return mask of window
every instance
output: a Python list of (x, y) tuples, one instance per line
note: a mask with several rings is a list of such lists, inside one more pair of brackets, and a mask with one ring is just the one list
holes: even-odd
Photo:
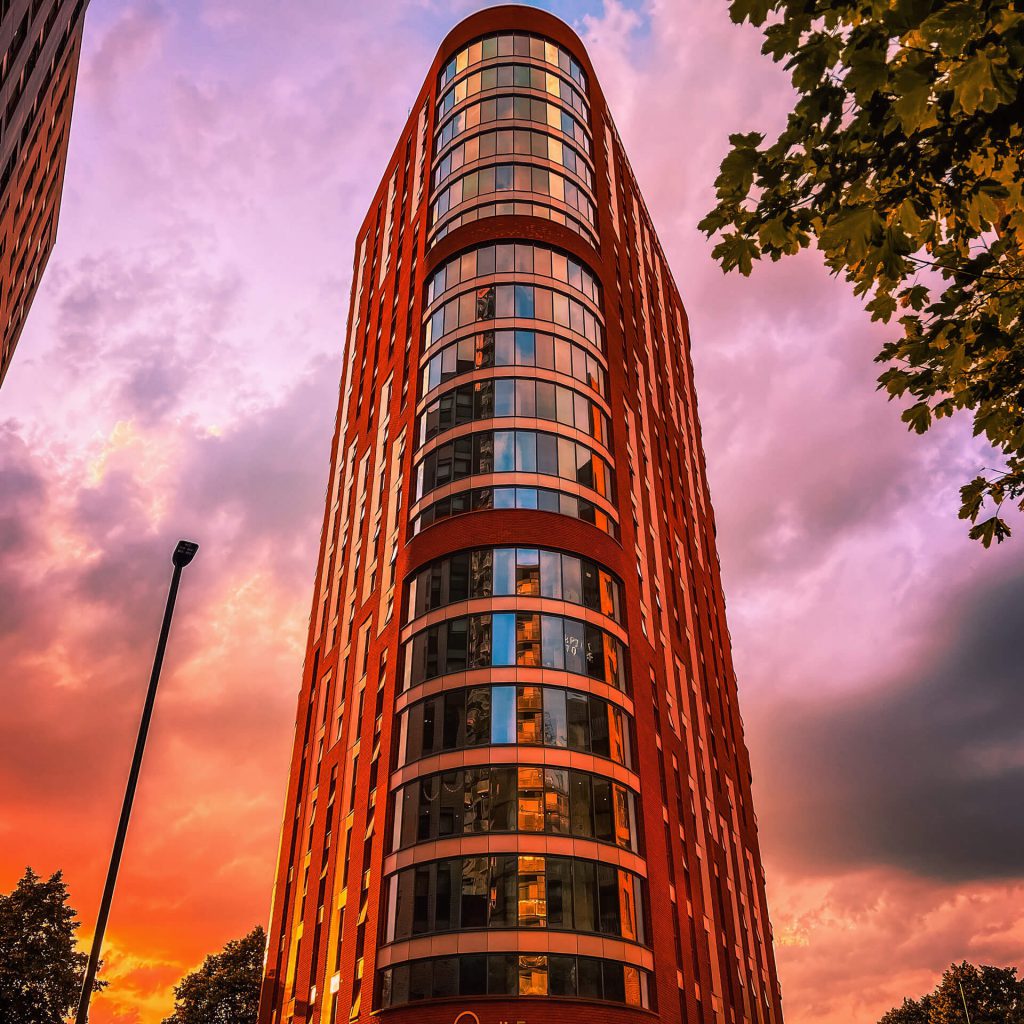
[[(566, 748), (594, 754), (627, 766), (632, 765), (628, 714), (597, 696), (555, 687), (520, 684), (452, 689), (413, 703), (400, 716), (399, 762), (405, 764), (436, 753), (482, 745), (519, 744)], [(614, 831), (610, 825), (607, 836)]]
[(429, 998), (442, 998), (456, 995), (527, 996), (533, 995), (615, 1001), (631, 1006), (650, 1008), (650, 980), (646, 971), (628, 964), (564, 954), (473, 953), (420, 960), (393, 965), (380, 972), (381, 1005), (385, 1008)]
[(465, 929), (557, 929), (604, 934), (641, 942), (643, 938), (641, 878), (607, 862), (532, 853), (523, 853), (437, 860), (408, 867), (387, 878), (386, 932), (388, 941), (402, 941), (413, 936)]
[(577, 836), (614, 844), (625, 850), (639, 851), (635, 793), (625, 787), (602, 776), (570, 769), (528, 765), (469, 768), (428, 775), (408, 783), (396, 793), (393, 850), (462, 834), (527, 832)]

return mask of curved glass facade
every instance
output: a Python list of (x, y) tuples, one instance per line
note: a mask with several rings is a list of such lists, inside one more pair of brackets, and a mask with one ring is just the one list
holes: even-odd
[(479, 133), (450, 148), (437, 163), (432, 185), (435, 189), (465, 166), (497, 156), (526, 156), (560, 166), (573, 175), (593, 196), (593, 176), (590, 164), (580, 151), (568, 142), (536, 129), (498, 129)]
[(516, 429), (476, 431), (441, 443), (422, 456), (416, 468), (414, 498), (417, 502), (437, 488), (476, 476), (498, 474), (531, 474), (554, 477), (579, 485), (610, 501), (614, 499), (614, 485), (611, 467), (607, 459), (589, 446), (549, 432)]
[(479, 381), (451, 389), (427, 406), (418, 419), (417, 441), (422, 444), (454, 428), (480, 421), (508, 418), (538, 419), (567, 426), (586, 434), (605, 446), (609, 444), (610, 426), (607, 415), (601, 407), (587, 396), (567, 387), (531, 378), (501, 378)]
[(634, 873), (607, 863), (571, 857), (513, 853), (484, 856), (447, 858), (418, 864), (397, 872), (385, 879), (385, 942), (394, 942), (442, 932), (482, 929), (546, 929), (598, 934), (645, 944), (643, 881)]
[(567, 284), (595, 304), (600, 302), (600, 286), (593, 272), (575, 257), (549, 246), (534, 242), (516, 241), (493, 243), (475, 247), (451, 258), (437, 268), (428, 278), (426, 290), (426, 301), (429, 305), (462, 282), (497, 274), (533, 275)]
[(524, 367), (540, 369), (571, 377), (602, 395), (606, 394), (606, 372), (590, 346), (547, 333), (526, 329), (512, 330), (487, 330), (444, 346), (423, 365), (421, 387), (424, 395), (452, 379), (477, 370), (499, 367)]
[(628, 769), (632, 768), (631, 717), (621, 707), (593, 694), (552, 686), (487, 684), (443, 691), (410, 705), (399, 714), (398, 765), (406, 765), (428, 756), (473, 748), (516, 745), (559, 748), (604, 758)]
[(572, 955), (551, 954), (481, 953), (425, 958), (388, 967), (381, 972), (381, 1007), (393, 1007), (425, 1000), (471, 996), (538, 997), (600, 1000), (645, 1009), (651, 1007), (651, 981), (649, 973), (644, 969), (617, 961)]
[(521, 485), (468, 488), (446, 496), (424, 506), (412, 518), (412, 529), (414, 534), (437, 522), (469, 512), (502, 509), (540, 510), (578, 519), (593, 525), (613, 537), (619, 537), (618, 522), (603, 507), (585, 498), (549, 488)]
[[(380, 971), (381, 1007), (459, 995), (554, 995), (649, 1007), (649, 976), (642, 966), (585, 956), (530, 953), (530, 935), (561, 930), (640, 947), (645, 943), (644, 882), (616, 859), (641, 853), (638, 794), (623, 780), (632, 767), (632, 720), (628, 711), (627, 684), (623, 584), (611, 571), (581, 553), (520, 545), (462, 549), (443, 554), (406, 577), (404, 623), (431, 617), (401, 642), (402, 689), (446, 687), (400, 708), (395, 752), (405, 780), (392, 794), (392, 850), (414, 857), (419, 844), (487, 835), (488, 855), (424, 860), (393, 873), (385, 882), (384, 942), (414, 943), (426, 936), (516, 930), (518, 952), (470, 951), (447, 957), (423, 956)], [(539, 510), (581, 520), (618, 537), (601, 286), (597, 274), (578, 257), (547, 242), (501, 238), (453, 254), (431, 270), (424, 285), (423, 350), (411, 494), (412, 533), (453, 516), (500, 509)], [(440, 76), (436, 103), (429, 217), (430, 242), (483, 217), (514, 215), (556, 221), (597, 246), (592, 130), (585, 73), (567, 51), (539, 37), (509, 33), (479, 39), (451, 57)], [(523, 834), (555, 844), (584, 839), (609, 859), (581, 860), (562, 847), (523, 854), (514, 845)], [(557, 764), (529, 764), (531, 750), (561, 752)], [(448, 754), (474, 762), (443, 768)], [(468, 672), (477, 685), (451, 686)], [(566, 604), (580, 607), (580, 617), (562, 614)]]
[[(436, 109), (434, 184), (438, 190), (432, 198), (430, 221), (435, 241), (456, 227), (490, 216), (525, 215), (556, 221), (597, 244), (595, 196), (589, 162), (593, 148), (585, 80), (578, 64), (558, 47), (534, 37), (496, 36), (474, 45), (479, 59), (470, 61), (470, 47), (451, 60), (440, 77)], [(508, 122), (507, 129), (487, 129)]]
[(466, 70), (482, 62), (508, 56), (527, 57), (532, 60), (546, 63), (569, 77), (584, 92), (588, 91), (587, 78), (579, 63), (567, 50), (551, 40), (534, 34), (520, 33), (502, 33), (487, 36), (472, 43), (461, 49), (448, 60), (440, 74), (438, 85), (441, 90)]
[(442, 117), (458, 104), (479, 93), (502, 89), (530, 90), (551, 95), (589, 120), (589, 107), (583, 95), (572, 82), (555, 73), (528, 64), (501, 62), (464, 76), (453, 86), (443, 92), (438, 101), (438, 116)]
[[(588, 305), (562, 289), (530, 284), (490, 284), (470, 290), (466, 290), (436, 307), (424, 325), (424, 342), (427, 349), (454, 332), (481, 322), (508, 319), (536, 321), (558, 326), (584, 339), (599, 351), (604, 352), (603, 324)], [(526, 323), (517, 326), (530, 327)]]
[(548, 598), (582, 606), (607, 616), (617, 622), (622, 622), (622, 599), (621, 584), (613, 574), (594, 561), (569, 553), (546, 549), (519, 547), (497, 547), (462, 551), (437, 559), (420, 569), (409, 581), (407, 606), (410, 619), (453, 603), (475, 599), (507, 596)]
[(634, 853), (639, 853), (638, 798), (631, 788), (600, 775), (568, 768), (521, 764), (517, 765), (491, 765), (440, 772), (418, 778), (395, 791), (393, 850), (442, 839), (481, 834), (521, 833), (566, 836), (611, 844)]
[(536, 612), (517, 611), (513, 612), (485, 612), (448, 619), (419, 631), (403, 645), (406, 687), (415, 686), (435, 677), (479, 669), (503, 667), (541, 668), (588, 676), (620, 690), (626, 689), (624, 647), (618, 639), (597, 625), (570, 617)]

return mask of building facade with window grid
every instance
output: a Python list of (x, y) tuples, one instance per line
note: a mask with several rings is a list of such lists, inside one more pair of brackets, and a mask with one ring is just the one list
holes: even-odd
[(0, 0), (0, 386), (4, 379), (56, 237), (73, 103), (87, 0)]
[(358, 236), (331, 469), (269, 930), (260, 1024), (386, 1020), (432, 1024), (581, 1020), (782, 1024), (781, 1006), (700, 434), (685, 312), (586, 51), (571, 29), (543, 11), (505, 5), (476, 14), (453, 29), (438, 51)]

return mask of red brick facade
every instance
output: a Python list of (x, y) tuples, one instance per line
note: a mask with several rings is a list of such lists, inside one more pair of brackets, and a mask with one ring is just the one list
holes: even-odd
[[(572, 30), (542, 11), (510, 6), (480, 12), (453, 29), (438, 51), (358, 237), (340, 402), (271, 919), (260, 1023), (390, 1020), (421, 1024), (636, 1020), (654, 1014), (667, 1022), (782, 1024), (782, 1015), (696, 408), (686, 315), (586, 52)], [(408, 600), (410, 581), (426, 567), (420, 605)]]
[(17, 0), (5, 4), (0, 30), (0, 385), (4, 379), (56, 236), (85, 12), (86, 0), (53, 0), (45, 5), (36, 0)]

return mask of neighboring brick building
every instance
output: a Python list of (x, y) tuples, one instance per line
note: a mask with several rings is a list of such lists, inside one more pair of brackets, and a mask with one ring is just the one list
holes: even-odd
[(0, 386), (6, 374), (56, 236), (74, 95), (87, 0), (0, 0), (0, 253)]
[(467, 1024), (662, 1021), (781, 1024), (781, 1008), (692, 377), (686, 315), (587, 55), (574, 32), (545, 12), (507, 5), (473, 15), (452, 31), (441, 46), (358, 236), (339, 410), (272, 912), (260, 1023), (365, 1021), (378, 1014), (397, 1024)]

